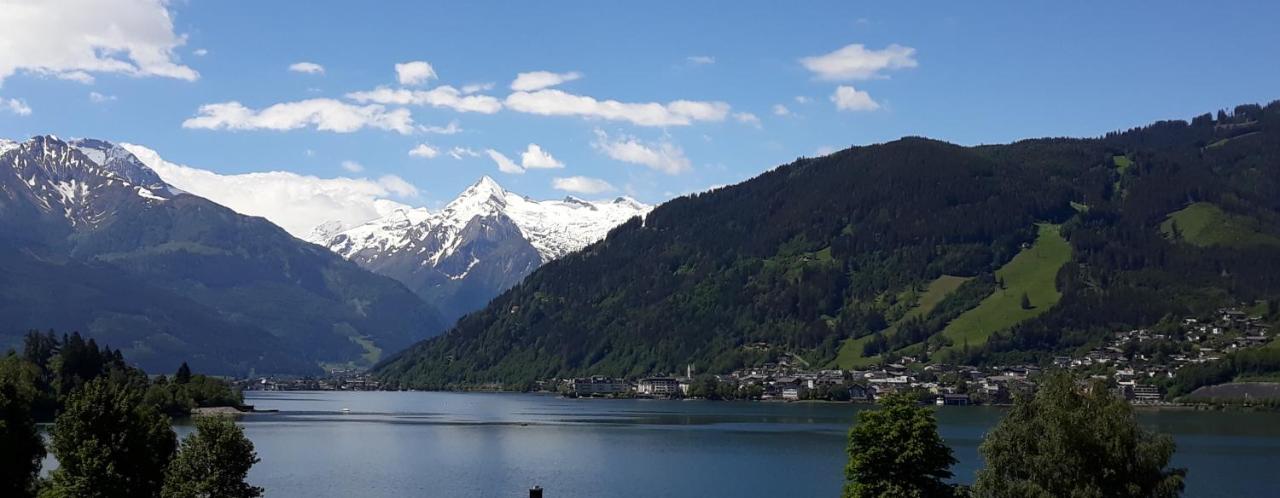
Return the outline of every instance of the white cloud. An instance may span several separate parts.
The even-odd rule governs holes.
[[[204,197],[246,215],[265,217],[295,236],[304,237],[315,227],[328,221],[338,221],[349,227],[391,214],[396,210],[410,207],[392,198],[402,199],[417,196],[418,190],[399,177],[385,176],[378,179],[322,178],[283,171],[276,171],[229,175],[165,161],[153,150],[133,144],[121,144],[168,183],[187,192]]]
[[[210,52],[206,49],[202,48],[198,49],[197,49],[192,52],[194,55],[202,57],[208,54]]]
[[[664,173],[672,175],[681,173],[690,169],[690,162],[679,147],[669,142],[664,142],[646,144],[632,137],[623,136],[612,140],[604,131],[596,130],[597,140],[593,143],[594,147],[613,159],[634,164],[639,164]]]
[[[427,133],[446,135],[451,135],[456,134],[462,131],[457,120],[452,120],[445,127],[437,126],[423,126],[419,129]]]
[[[531,143],[521,155],[521,165],[527,169],[546,169],[563,168],[564,164],[553,157],[550,153],[543,150],[539,145]]]
[[[791,111],[785,106],[781,104],[776,104],[772,106],[772,111],[774,115],[781,116],[787,116],[791,114]]]
[[[471,94],[483,91],[487,91],[494,88],[495,84],[491,82],[484,83],[478,83],[468,84],[461,87],[462,94]]]
[[[437,77],[435,70],[430,64],[424,61],[413,61],[409,62],[395,64],[395,68],[398,82],[402,85],[416,85],[424,83]]]
[[[183,128],[202,129],[253,130],[259,129],[278,130],[290,130],[312,126],[318,130],[345,133],[353,132],[368,127],[408,134],[415,130],[411,115],[407,109],[388,109],[381,105],[357,106],[331,99],[320,98],[275,104],[257,111],[234,101],[202,105],[197,112],[197,116],[187,119],[182,124]]]
[[[864,91],[856,90],[854,87],[841,85],[835,91],[829,99],[835,103],[837,109],[844,111],[873,111],[879,109],[880,105],[872,99],[868,93]]]
[[[323,66],[312,62],[298,62],[290,65],[288,68],[290,71],[307,74],[324,74],[325,70]]]
[[[440,153],[439,149],[425,143],[419,144],[409,151],[409,155],[415,157],[430,159],[437,157]]]
[[[563,178],[554,178],[552,181],[552,188],[559,190],[576,193],[589,194],[598,194],[607,192],[616,191],[615,187],[606,181],[599,179],[580,176],[574,176]]]
[[[19,116],[28,116],[32,114],[32,110],[23,100],[17,99],[10,99],[0,98],[0,110],[6,111]]]
[[[105,95],[101,93],[95,91],[91,91],[88,96],[90,101],[94,103],[103,103],[117,100],[117,97],[113,95]]]
[[[678,100],[666,104],[656,103],[625,103],[613,100],[600,101],[591,97],[571,94],[555,89],[546,89],[533,92],[514,92],[506,98],[505,103],[508,108],[521,112],[543,115],[578,116],[611,120],[627,121],[640,126],[678,126],[689,125],[696,121],[721,121],[729,114],[730,106],[722,102],[713,102]]]
[[[341,162],[341,167],[345,170],[352,173],[360,173],[365,170],[364,166],[359,163],[355,161],[350,160],[346,160]]]
[[[837,149],[833,146],[827,145],[818,147],[815,152],[815,155],[819,157],[828,155],[834,153]]]
[[[686,57],[686,61],[692,64],[701,65],[706,65],[713,64],[717,61],[713,56],[699,55],[692,56]]]
[[[794,99],[798,104],[808,104],[811,100],[809,97],[805,96],[795,96]]]
[[[452,86],[444,85],[428,90],[414,90],[379,87],[373,90],[348,93],[346,97],[361,103],[372,102],[382,104],[415,105],[449,108],[459,112],[475,112],[485,114],[492,114],[498,112],[502,107],[502,103],[495,97],[475,94],[467,95]]]
[[[470,148],[454,146],[456,147],[451,148],[448,154],[455,159],[460,160],[466,157],[479,157],[480,153]]]
[[[525,92],[535,91],[550,87],[559,85],[566,82],[576,80],[582,77],[581,73],[577,72],[557,73],[546,71],[520,72],[510,85],[511,90]]]
[[[172,18],[166,7],[169,2],[162,0],[47,0],[43,1],[5,1],[0,7],[0,82],[19,71],[52,76],[87,83],[93,81],[92,73],[116,73],[134,76],[158,76],[192,81],[200,76],[195,70],[178,62],[173,50],[185,43],[185,36],[174,33]]]
[[[851,44],[824,55],[800,58],[801,64],[822,80],[865,80],[882,76],[881,71],[917,67],[918,63],[914,57],[916,49],[893,44],[881,50],[870,50],[861,44]]]
[[[761,120],[757,116],[752,113],[746,112],[733,113],[733,118],[738,122],[752,126],[756,128],[762,128]]]
[[[524,173],[524,168],[514,162],[509,158],[496,150],[488,149],[485,152],[497,165],[500,171],[504,173],[515,174],[520,174]]]

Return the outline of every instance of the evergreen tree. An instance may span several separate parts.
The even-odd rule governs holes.
[[[71,498],[147,498],[159,496],[166,466],[173,454],[177,443],[168,418],[151,406],[144,403],[142,390],[128,383],[111,381],[106,378],[99,378],[90,381],[70,394],[52,429],[52,449],[61,466],[51,474],[49,485],[40,495],[46,497]]]
[[[988,434],[979,450],[988,466],[978,472],[973,495],[986,498],[1075,497],[1085,498],[1122,497],[1164,498],[1180,496],[1186,469],[1166,469],[1175,449],[1172,438],[1145,430],[1136,423],[1131,406],[1098,383],[1084,388],[1068,375],[1057,374],[1044,381],[1035,396],[1018,398],[1012,411]]]
[[[9,497],[33,496],[45,451],[43,442],[38,432],[32,413],[31,405],[36,396],[35,382],[38,374],[33,367],[12,354],[0,360],[0,496]]]
[[[1028,295],[1024,292],[1021,297],[1021,301],[1020,305],[1023,310],[1028,310],[1032,309],[1032,304],[1030,300]]]
[[[919,406],[916,398],[907,393],[897,393],[882,400],[880,409],[859,412],[857,421],[850,431],[848,448],[849,460],[845,470],[847,482],[842,495],[846,498],[918,498],[951,496],[956,493],[954,487],[945,483],[953,475],[949,468],[957,462],[937,431],[936,421],[930,408]]]
[[[248,472],[255,463],[259,462],[252,443],[232,420],[224,417],[203,417],[196,420],[196,432],[184,439],[178,454],[167,470],[164,486],[161,496],[165,498],[250,498],[262,496],[262,488],[251,486],[245,480]]]
[[[180,366],[175,375],[174,382],[178,384],[187,384],[191,379],[192,373],[190,368],[186,362],[184,361]]]

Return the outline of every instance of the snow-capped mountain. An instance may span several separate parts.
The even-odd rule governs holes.
[[[393,350],[438,332],[444,326],[434,310],[397,281],[370,272],[321,247],[298,240],[266,219],[242,215],[209,200],[175,189],[123,147],[100,140],[62,140],[52,136],[41,136],[19,143],[0,139],[0,325],[0,348],[16,344],[24,330],[52,328],[65,333],[76,331],[123,351],[128,360],[152,371],[170,371],[184,360],[214,373],[316,373],[322,364],[358,364],[376,361],[380,350]]]
[[[318,226],[308,240],[326,247],[368,269],[397,279],[438,307],[448,320],[483,306],[490,299],[518,282],[539,266],[603,238],[609,230],[633,217],[645,215],[652,207],[626,197],[604,202],[592,202],[570,197],[556,201],[537,201],[505,190],[486,175],[438,212],[421,208],[400,210],[389,216],[349,229],[330,223]]]

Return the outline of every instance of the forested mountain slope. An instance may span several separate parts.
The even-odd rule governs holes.
[[[606,239],[545,266],[440,337],[423,342],[380,365],[377,373],[406,387],[434,387],[487,382],[521,384],[547,377],[587,374],[630,375],[679,371],[692,362],[700,371],[721,372],[795,352],[814,365],[833,364],[846,341],[872,338],[885,345],[884,355],[911,354],[933,360],[980,362],[995,359],[1029,359],[1098,341],[1119,327],[1149,325],[1165,316],[1280,295],[1280,252],[1274,244],[1204,244],[1186,240],[1167,219],[1196,202],[1210,204],[1268,240],[1280,231],[1280,104],[1240,106],[1234,112],[1160,123],[1095,139],[1036,139],[1005,145],[963,147],[917,137],[852,149],[817,158],[803,158],[736,185],[673,200],[613,230]],[[1068,259],[1040,258],[1058,269],[1049,289],[1037,296],[1058,297],[1023,317],[956,335],[943,329],[1010,284],[1002,276],[1044,274],[1033,269],[1000,270],[1036,243],[1048,225],[1069,243]],[[920,316],[912,315],[923,291],[940,276],[970,277]]]
[[[0,141],[0,347],[17,344],[29,328],[78,331],[104,345],[120,349],[127,360],[149,371],[171,371],[184,361],[214,374],[285,373],[319,373],[322,363],[372,363],[381,349],[398,350],[444,329],[437,313],[401,284],[366,271],[323,248],[298,240],[264,219],[240,215],[227,208],[169,186],[123,148],[97,140],[65,141],[44,135],[21,143]]]

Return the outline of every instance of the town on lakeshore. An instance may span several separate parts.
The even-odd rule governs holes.
[[[1037,375],[1046,370],[1070,370],[1083,378],[1106,381],[1118,395],[1136,405],[1169,406],[1220,401],[1209,387],[1191,393],[1175,404],[1170,398],[1170,385],[1179,369],[1191,365],[1220,361],[1230,352],[1266,347],[1274,337],[1265,321],[1238,308],[1224,308],[1207,317],[1186,317],[1166,327],[1117,331],[1110,340],[1078,355],[1052,357],[1051,363],[977,366],[930,363],[908,355],[867,369],[814,368],[798,356],[789,353],[779,354],[774,361],[724,374],[700,374],[692,364],[682,372],[623,379],[601,375],[547,380],[536,383],[536,391],[578,398],[629,398],[873,402],[893,393],[909,392],[938,405],[1010,404],[1016,394],[1034,392]],[[308,390],[337,391],[368,391],[389,390],[377,378],[360,369],[333,370],[325,377],[261,377],[236,380],[237,386],[245,390],[288,391]],[[474,390],[503,391],[504,385],[494,384],[474,386]],[[769,344],[755,343],[744,347],[769,350]]]

